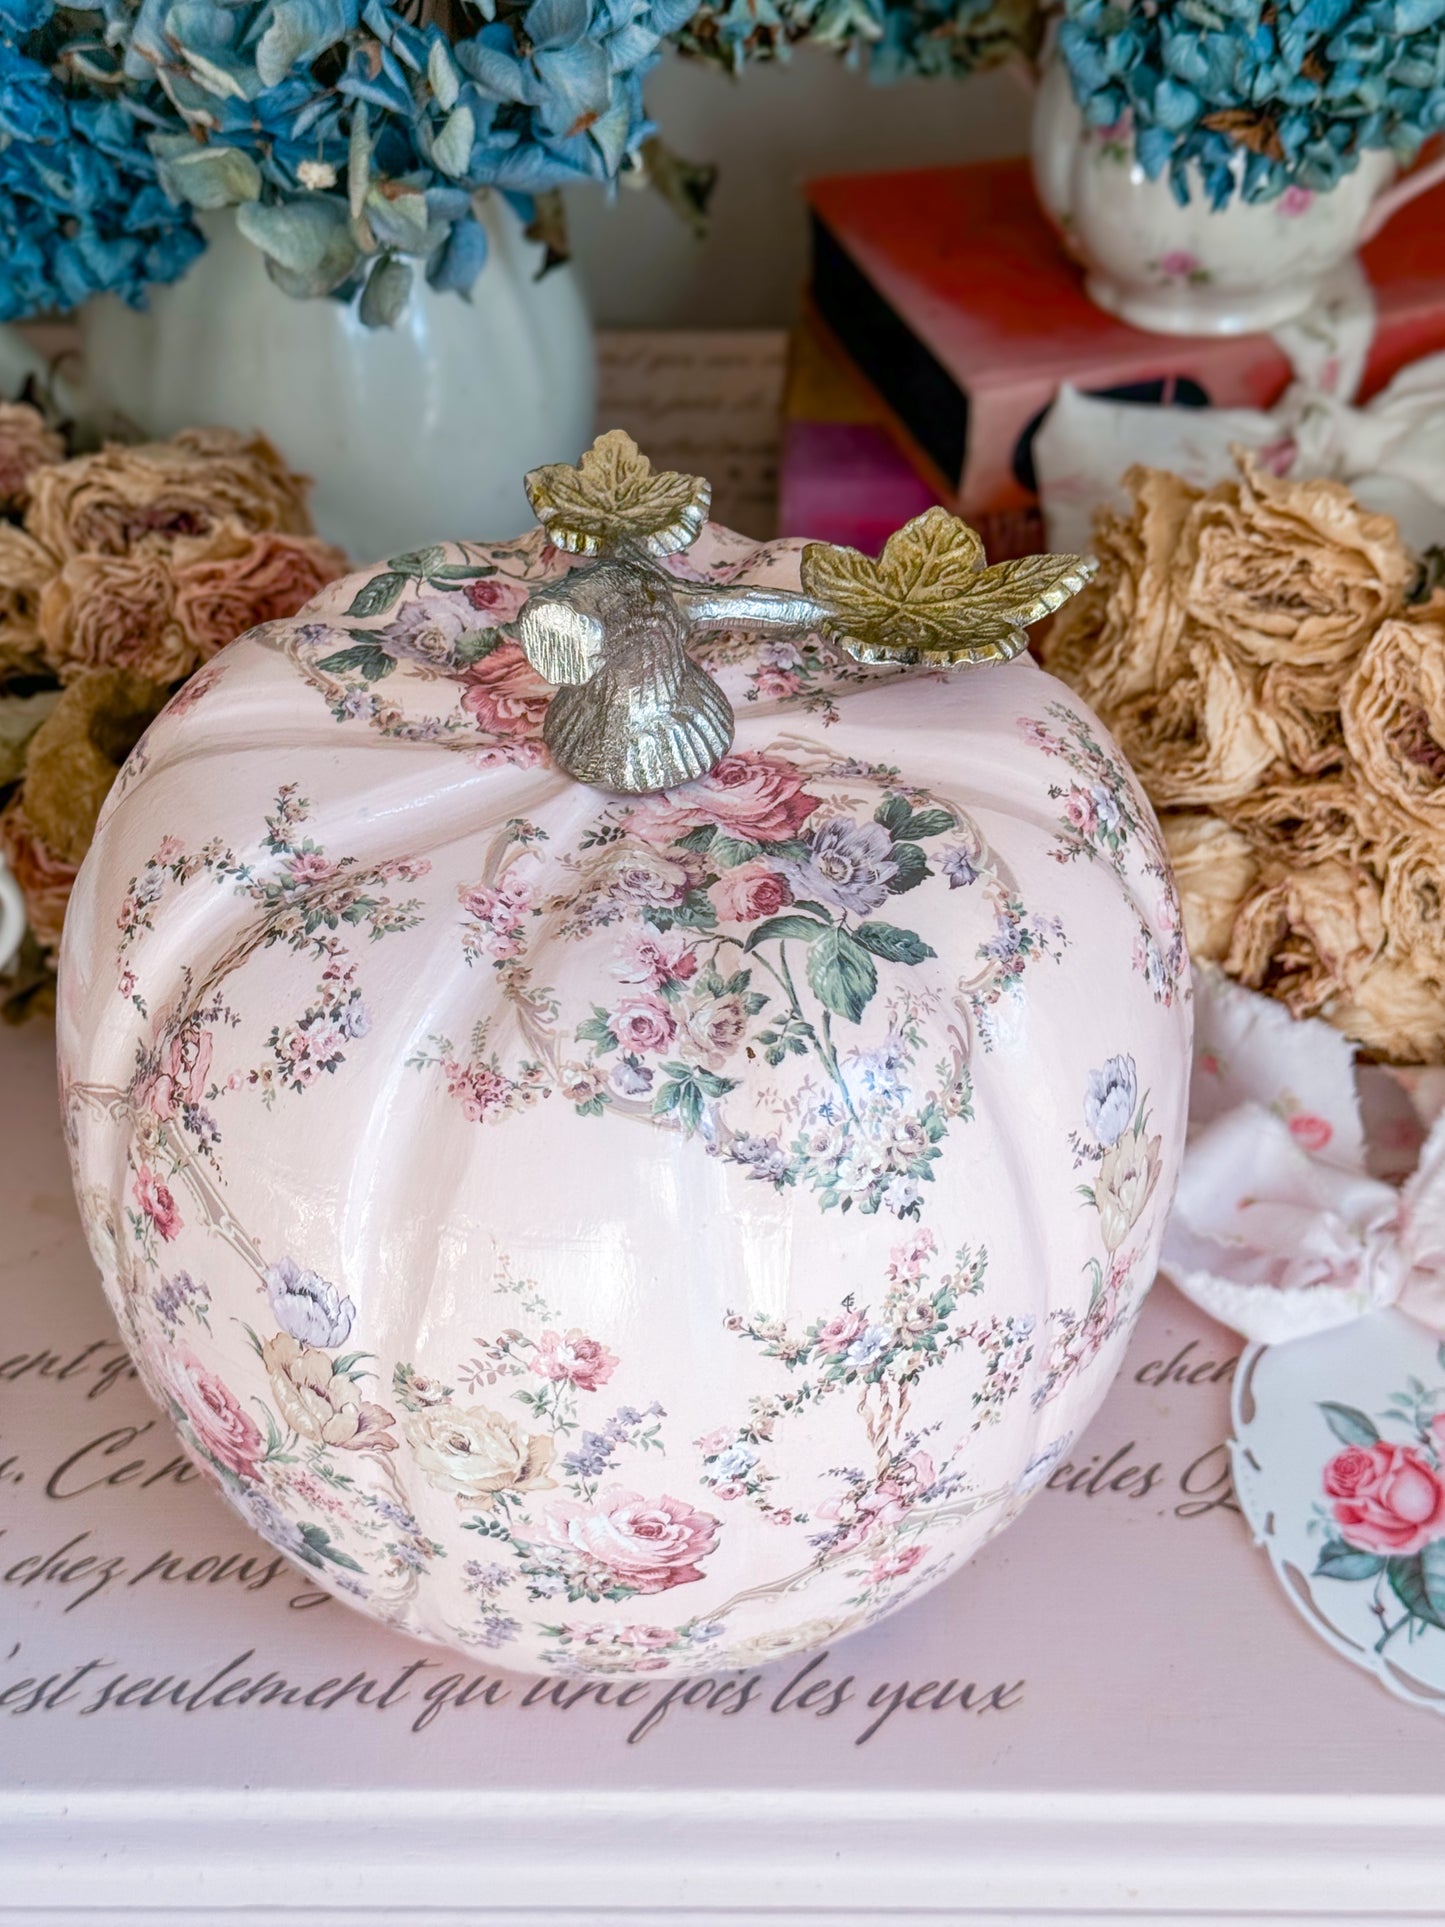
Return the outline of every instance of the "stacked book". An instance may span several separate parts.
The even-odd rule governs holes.
[[[1038,428],[1063,381],[1094,394],[1166,406],[1267,407],[1291,381],[1291,365],[1273,336],[1175,337],[1143,333],[1095,308],[1036,201],[1026,161],[1003,161],[953,168],[830,178],[808,186],[813,259],[804,319],[793,339],[780,479],[780,532],[844,542],[872,551],[902,519],[944,501],[980,528],[995,559],[1036,550],[1042,539],[1032,449]],[[1445,221],[1445,187],[1440,187],[1385,229],[1363,254],[1377,305],[1377,323],[1359,399],[1366,399],[1404,364],[1445,347],[1445,262],[1437,238]]]

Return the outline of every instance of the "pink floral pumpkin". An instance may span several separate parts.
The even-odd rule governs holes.
[[[1152,1276],[1182,1147],[1190,1025],[1185,953],[1174,893],[1152,814],[1097,721],[1031,661],[952,674],[854,666],[820,645],[717,636],[705,656],[738,712],[736,746],[713,775],[671,793],[620,800],[554,772],[540,741],[549,695],[508,630],[530,588],[569,566],[539,535],[512,545],[435,547],[330,587],[295,620],[264,625],[229,647],[153,726],[114,791],[70,908],[59,1029],[76,1183],[104,1284],[145,1379],[220,1492],[317,1580],[386,1623],[520,1669],[605,1674],[745,1667],[843,1636],[940,1581],[1009,1521],[1074,1443],[1108,1386]],[[713,529],[667,565],[688,578],[797,587],[798,545],[761,547]]]

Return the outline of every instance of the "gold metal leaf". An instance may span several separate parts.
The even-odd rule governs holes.
[[[553,464],[533,470],[524,480],[529,502],[553,544],[572,553],[594,554],[628,544],[660,557],[689,547],[705,525],[711,497],[711,484],[701,477],[656,470],[624,431],[614,430],[599,436],[577,465]]]
[[[860,661],[953,664],[1010,660],[1027,647],[1026,627],[1061,606],[1094,573],[1094,559],[1070,555],[1042,555],[985,566],[983,545],[976,531],[938,506],[907,524],[890,537],[876,562],[855,550],[812,542],[804,548],[801,564],[803,589],[823,610],[822,632]]]

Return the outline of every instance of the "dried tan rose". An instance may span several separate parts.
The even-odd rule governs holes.
[[[39,610],[42,590],[57,570],[56,558],[16,525],[0,521],[0,683],[9,675],[33,673],[45,666],[39,631]]]
[[[1228,638],[1230,646],[1258,664],[1344,665],[1357,656],[1382,620],[1401,611],[1416,570],[1392,517],[1366,512],[1342,484],[1324,480],[1283,480],[1266,474],[1246,456],[1238,479],[1220,484],[1195,506],[1177,553],[1175,587],[1188,613],[1199,626]]]
[[[65,448],[63,438],[48,426],[39,410],[27,404],[0,401],[0,511],[14,513],[24,508],[29,496],[32,477],[39,469],[65,460]]]
[[[37,943],[52,961],[58,951],[67,904],[79,865],[63,862],[43,843],[17,797],[0,815],[0,851],[13,874],[24,898],[28,923]]]
[[[101,668],[127,669],[157,683],[174,683],[185,677],[197,664],[198,655],[176,612],[176,586],[170,558],[162,549],[142,548],[129,555],[94,554],[71,557],[42,591],[38,624],[46,662],[66,684]]]
[[[1188,638],[1167,680],[1157,689],[1129,700],[1105,718],[1157,808],[1214,806],[1246,795],[1282,753],[1277,727],[1259,710],[1250,674],[1221,645],[1196,634]]]
[[[1135,467],[1123,479],[1134,498],[1134,511],[1127,515],[1105,509],[1096,520],[1091,547],[1100,565],[1093,579],[1057,616],[1042,647],[1044,665],[1076,689],[1107,721],[1122,702],[1161,687],[1170,672],[1182,637],[1183,611],[1169,584],[1182,528],[1201,492],[1167,471]]]
[[[1159,818],[1180,898],[1186,939],[1191,955],[1197,960],[1220,961],[1228,951],[1236,914],[1259,874],[1260,860],[1246,837],[1218,817],[1204,812],[1167,812]]]
[[[89,847],[101,806],[125,760],[166,700],[167,690],[123,670],[99,670],[70,685],[30,739],[22,798],[28,820],[49,851],[61,862],[78,866]]]
[[[1345,740],[1365,782],[1405,815],[1435,834],[1445,855],[1445,596],[1440,596],[1406,618],[1383,622],[1362,656],[1343,693],[1342,712]]]
[[[36,473],[24,525],[62,560],[89,552],[121,556],[137,545],[209,533],[219,522],[231,517],[246,527],[306,535],[313,532],[305,504],[307,481],[287,470],[275,448],[263,437],[246,438],[225,430],[193,430],[165,442],[135,446],[109,445],[97,452]]]
[[[1390,949],[1363,972],[1352,994],[1340,1000],[1327,1014],[1332,1023],[1377,1058],[1404,1065],[1440,1064],[1445,1061],[1445,986],[1440,979],[1422,975],[1414,960],[1405,960]]]
[[[1323,1015],[1332,1020],[1332,1006],[1353,996],[1368,969],[1384,949],[1385,931],[1379,884],[1366,867],[1332,860],[1298,869],[1268,869],[1238,913],[1223,969],[1238,981],[1279,998],[1297,1016]]]
[[[1340,712],[1341,698],[1348,670],[1334,664],[1325,667],[1275,663],[1264,674],[1259,689],[1260,703],[1277,727],[1286,757],[1294,769],[1305,776],[1320,776],[1343,765],[1346,755]]]
[[[1445,853],[1438,840],[1423,832],[1403,839],[1376,860],[1383,869],[1383,907],[1391,954],[1414,967],[1417,975],[1445,982]]]
[[[315,538],[269,531],[251,532],[229,519],[205,539],[178,544],[174,558],[176,616],[199,661],[205,661],[232,640],[258,624],[291,617],[327,583],[345,572],[349,564],[341,551]]]
[[[1294,865],[1307,865],[1338,857],[1356,863],[1364,861],[1372,836],[1371,817],[1352,771],[1321,778],[1267,779],[1243,797],[1221,805],[1220,814],[1251,841],[1263,856]]]

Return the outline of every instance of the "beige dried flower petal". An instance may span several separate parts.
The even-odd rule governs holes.
[[[1401,610],[1416,568],[1391,517],[1365,512],[1342,484],[1321,480],[1291,481],[1269,476],[1245,458],[1239,480],[1221,483],[1196,506],[1180,556],[1177,588],[1193,621],[1226,637],[1231,646],[1255,662],[1341,667],[1356,657],[1381,621]]]
[[[1259,709],[1252,676],[1216,642],[1196,634],[1188,638],[1169,679],[1155,691],[1131,699],[1106,718],[1156,808],[1214,807],[1248,794],[1282,753],[1277,727]]]
[[[1424,832],[1402,841],[1376,861],[1383,867],[1383,908],[1393,956],[1412,965],[1419,976],[1445,982],[1445,851],[1437,839]]]
[[[1352,862],[1362,862],[1371,839],[1369,819],[1362,820],[1362,799],[1354,775],[1339,771],[1331,777],[1266,780],[1241,798],[1220,805],[1220,814],[1247,837],[1262,855],[1274,861],[1307,865],[1337,857]]]
[[[176,588],[170,557],[164,550],[143,547],[128,555],[93,554],[71,557],[46,586],[41,597],[39,625],[46,663],[65,684],[101,668],[126,669],[160,684],[179,682],[197,665],[198,654],[176,613]]]
[[[0,683],[13,674],[31,674],[44,667],[39,628],[39,610],[42,589],[57,570],[56,558],[20,528],[0,520]]]
[[[79,866],[61,861],[41,840],[17,797],[0,815],[0,852],[20,887],[31,932],[52,965],[58,952],[67,904]]]
[[[1423,976],[1414,961],[1388,951],[1363,972],[1352,994],[1340,999],[1327,1014],[1330,1022],[1376,1057],[1401,1065],[1437,1065],[1445,1061],[1445,987],[1439,979]]]
[[[1094,573],[1092,558],[1041,554],[985,567],[983,545],[975,529],[936,506],[891,534],[876,561],[853,549],[811,542],[801,552],[801,581],[804,592],[826,612],[819,626],[826,637],[861,661],[952,664],[1009,660],[1027,647],[1026,626],[1059,608]]]
[[[1245,836],[1218,817],[1202,812],[1167,812],[1159,818],[1179,894],[1186,938],[1191,956],[1198,961],[1220,961],[1228,951],[1236,915],[1259,874],[1260,860]]]
[[[1129,516],[1105,509],[1096,518],[1092,547],[1098,563],[1097,575],[1059,615],[1043,642],[1041,655],[1046,667],[1074,687],[1108,723],[1122,702],[1161,687],[1168,680],[1183,641],[1183,609],[1170,586],[1185,523],[1201,492],[1167,471],[1135,467],[1123,478],[1135,501]]]
[[[1332,860],[1293,870],[1269,869],[1238,913],[1224,967],[1227,974],[1284,1002],[1296,1016],[1330,1015],[1333,1004],[1353,996],[1367,969],[1381,954],[1386,936],[1379,884],[1365,866]]]
[[[41,468],[62,461],[65,455],[64,439],[48,426],[41,412],[29,404],[0,401],[0,511],[14,513],[22,509],[28,500],[32,477]]]
[[[1445,597],[1439,597],[1408,617],[1382,623],[1347,684],[1342,701],[1343,730],[1347,744],[1365,782],[1391,804],[1440,838],[1445,852]]]
[[[599,436],[576,465],[557,463],[534,469],[523,479],[529,502],[551,541],[565,551],[589,554],[627,542],[660,557],[689,548],[707,521],[712,485],[701,477],[654,469],[629,435],[618,429]]]
[[[208,537],[177,542],[172,558],[176,618],[199,662],[206,661],[229,642],[261,623],[287,619],[296,614],[326,583],[347,572],[345,554],[317,538],[269,531],[250,532],[232,519],[220,524]]]
[[[1295,770],[1306,776],[1319,776],[1342,766],[1346,755],[1340,711],[1342,693],[1348,671],[1335,664],[1323,667],[1278,663],[1267,668],[1259,688],[1260,701],[1278,729],[1286,758]]]
[[[253,529],[274,529],[302,535],[313,532],[305,504],[307,480],[291,473],[265,437],[246,438],[225,430],[194,430],[166,442],[132,447],[110,445],[98,452],[36,473],[24,526],[62,561],[87,553],[121,555],[138,546],[168,543],[181,536],[203,535],[228,516]]]

